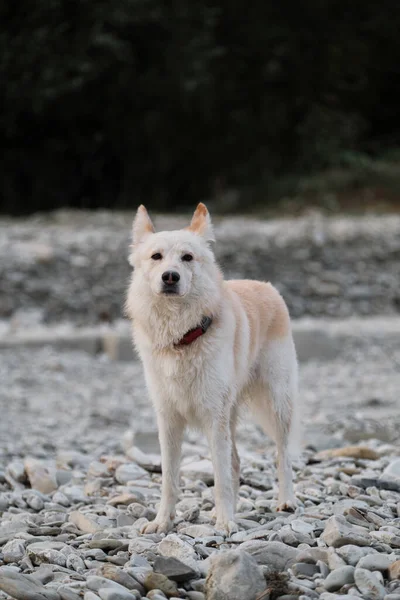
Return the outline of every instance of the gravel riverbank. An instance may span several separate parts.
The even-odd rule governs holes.
[[[301,384],[305,434],[303,457],[295,465],[296,494],[300,506],[295,514],[275,513],[276,496],[274,450],[256,426],[244,419],[240,426],[239,445],[242,462],[242,482],[236,516],[241,529],[228,540],[215,531],[211,517],[213,503],[212,474],[204,439],[193,431],[186,436],[181,474],[181,491],[175,530],[166,537],[137,533],[142,523],[153,518],[160,495],[160,466],[154,416],[146,396],[140,365],[136,362],[114,362],[104,355],[42,349],[7,348],[0,351],[1,404],[0,441],[1,468],[0,473],[0,596],[32,600],[132,600],[146,597],[155,600],[167,597],[195,600],[254,600],[258,593],[263,600],[270,598],[373,599],[400,600],[400,419],[398,391],[400,387],[400,342],[362,339],[344,345],[341,355],[327,362],[313,360],[301,365]]]

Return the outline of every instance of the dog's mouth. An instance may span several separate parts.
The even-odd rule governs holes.
[[[164,286],[161,291],[162,294],[165,295],[179,295],[179,290],[177,286]]]

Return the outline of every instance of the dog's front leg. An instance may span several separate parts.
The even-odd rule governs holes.
[[[214,478],[216,525],[216,529],[223,532],[228,535],[237,531],[238,528],[234,520],[234,491],[232,467],[232,444],[229,414],[224,414],[212,422],[208,435],[214,471]]]
[[[142,533],[166,533],[172,528],[175,515],[175,508],[179,490],[179,471],[181,454],[181,450],[184,428],[184,421],[180,415],[169,410],[168,412],[158,412],[157,416],[162,464],[162,486],[160,506],[155,520],[147,524],[142,527]]]

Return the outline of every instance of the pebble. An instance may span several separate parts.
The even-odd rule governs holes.
[[[25,553],[25,541],[20,539],[11,540],[4,545],[1,551],[3,555],[3,559],[5,563],[10,563],[19,562],[24,557]]]
[[[389,580],[394,581],[399,581],[400,583],[400,559],[398,559],[390,565],[388,569],[389,573]]]
[[[74,511],[70,513],[69,520],[81,531],[85,533],[95,533],[107,527],[111,527],[113,524],[112,520],[108,519],[105,517],[99,517],[95,515],[87,513],[83,513],[78,511]]]
[[[334,592],[338,590],[344,586],[344,585],[354,583],[354,575],[355,567],[351,566],[344,566],[338,568],[331,572],[325,580],[324,585],[325,589],[329,592]]]
[[[58,485],[56,475],[56,466],[48,462],[40,461],[34,458],[25,458],[25,470],[32,488],[38,490],[44,494],[48,494],[58,489]]]
[[[356,568],[354,572],[354,579],[357,587],[360,592],[369,600],[382,600],[385,595],[385,589],[378,579],[375,574],[371,573],[368,569]]]
[[[344,545],[351,544],[362,546],[366,546],[370,544],[370,540],[368,531],[362,527],[355,525],[351,525],[344,517],[337,515],[329,518],[321,538],[329,546],[337,548]]]
[[[161,590],[168,598],[172,596],[179,596],[178,588],[175,582],[171,580],[163,574],[154,572],[151,572],[146,575],[144,582],[144,587],[147,592],[154,589]]]
[[[261,570],[258,566],[256,561],[246,552],[242,550],[229,550],[210,557],[210,567],[206,581],[206,594],[207,600],[221,600],[225,598],[229,598],[229,600],[252,600],[266,588],[265,580]]]
[[[368,547],[359,547],[353,544],[349,544],[336,549],[336,551],[346,562],[348,564],[352,566],[356,566],[363,557],[379,553],[375,549]]]
[[[241,549],[249,553],[256,561],[260,565],[267,565],[271,571],[284,571],[296,562],[297,553],[295,549],[281,542],[275,541],[257,541],[259,540],[246,542],[241,545]]]
[[[196,571],[195,571],[187,565],[176,558],[170,557],[158,556],[154,563],[154,570],[156,573],[160,573],[166,576],[170,579],[176,582],[184,582],[195,578],[197,575]]]
[[[396,561],[396,555],[380,554],[369,554],[359,560],[357,564],[357,568],[367,569],[371,571],[387,571],[392,564]]]
[[[198,567],[196,557],[196,553],[193,547],[188,543],[183,540],[176,534],[169,534],[158,544],[158,552],[163,556],[176,558],[191,568],[196,572],[198,572]]]
[[[122,484],[126,484],[132,481],[143,479],[148,479],[149,475],[147,471],[138,465],[134,463],[128,463],[120,465],[116,470],[115,473],[115,478],[118,482]]]
[[[101,588],[98,590],[98,594],[101,600],[137,600],[137,595],[132,593],[127,590],[117,590],[110,588]]]
[[[206,459],[202,459],[204,460],[194,461],[186,464],[182,464],[181,469],[181,475],[193,480],[200,480],[208,485],[212,485],[214,481],[214,472],[211,460]]]
[[[47,541],[43,542],[36,542],[28,545],[26,550],[29,557],[33,564],[38,565],[42,563],[48,563],[58,565],[62,567],[66,567],[66,556],[60,551],[65,548],[65,544],[61,542],[54,542]]]

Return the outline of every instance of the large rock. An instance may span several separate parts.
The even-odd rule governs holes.
[[[207,600],[256,600],[256,597],[266,589],[266,583],[261,570],[258,566],[256,560],[246,552],[240,549],[238,550],[230,550],[213,555],[210,559],[210,567],[206,582],[206,596]]]

